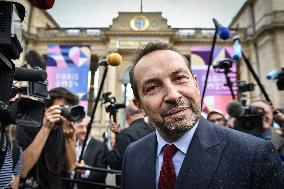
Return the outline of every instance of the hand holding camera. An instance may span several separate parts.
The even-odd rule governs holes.
[[[55,128],[57,122],[61,120],[61,110],[59,105],[54,105],[50,107],[46,110],[46,111],[44,115],[43,122],[43,126],[51,130]]]
[[[75,136],[75,129],[73,123],[69,121],[69,120],[62,116],[61,117],[63,128],[63,132],[65,136],[66,139],[73,139]]]

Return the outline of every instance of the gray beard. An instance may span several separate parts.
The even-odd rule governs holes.
[[[162,122],[158,121],[154,121],[154,124],[160,135],[164,138],[174,141],[182,136],[188,131],[194,127],[198,120],[200,116],[200,105],[199,101],[195,101],[197,102],[196,104],[191,100],[186,99],[184,100],[180,100],[174,105],[169,105],[177,107],[182,105],[186,105],[189,106],[192,111],[192,113],[188,118],[188,115],[182,116],[176,118],[176,122],[170,123],[166,123],[164,119]],[[186,123],[184,123],[185,118],[186,119]]]

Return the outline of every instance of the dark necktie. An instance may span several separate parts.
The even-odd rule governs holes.
[[[158,185],[158,189],[173,189],[175,181],[176,181],[176,175],[174,165],[172,159],[173,155],[175,154],[177,150],[176,146],[172,144],[173,145],[166,144],[163,148],[164,155],[163,156],[163,161],[160,173],[159,183]]]

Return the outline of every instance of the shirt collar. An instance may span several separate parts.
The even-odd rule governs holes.
[[[76,146],[81,148],[80,144],[79,139],[77,139],[76,144]],[[86,145],[86,147],[89,143],[91,139],[91,138],[90,136],[87,140]]]
[[[197,128],[199,121],[197,121],[193,128],[188,131],[181,137],[177,140],[172,143],[169,143],[163,139],[160,135],[156,129],[157,144],[158,142],[157,151],[157,158],[160,154],[162,149],[165,144],[174,144],[184,155],[186,154],[190,143],[195,132],[195,131]]]

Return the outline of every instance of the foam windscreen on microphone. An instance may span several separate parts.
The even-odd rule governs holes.
[[[226,40],[230,38],[230,30],[227,28],[222,26],[218,28],[218,32],[219,38],[224,39],[222,40]]]
[[[123,60],[122,61],[122,56],[120,54],[116,53],[111,53],[107,58],[107,63],[112,66],[117,66],[121,64]]]
[[[225,40],[229,39],[230,37],[230,30],[227,28],[223,26],[214,18],[212,19],[218,34],[219,38]]]
[[[275,79],[280,75],[280,71],[273,70],[271,71],[270,72],[266,74],[266,77],[268,80]]]
[[[233,47],[232,45],[233,51],[233,59],[237,61],[240,61],[242,56],[242,50],[240,42],[239,36],[235,36],[233,39]]]
[[[228,114],[232,117],[239,117],[243,115],[244,111],[244,109],[240,102],[236,100],[231,101],[226,107],[226,110]]]
[[[43,70],[32,69],[26,68],[16,67],[15,70],[14,80],[21,81],[29,81],[33,82],[40,81],[45,81],[47,78],[47,72]]]

